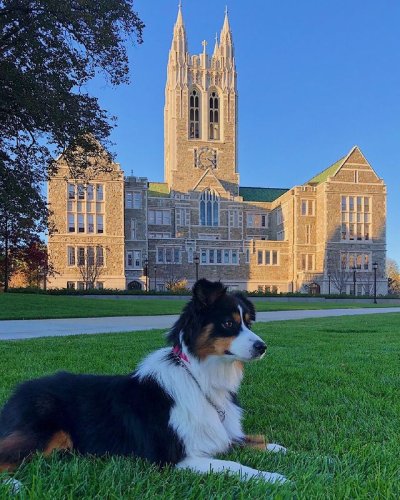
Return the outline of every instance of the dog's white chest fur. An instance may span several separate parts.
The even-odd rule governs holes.
[[[169,424],[183,441],[187,456],[209,456],[227,451],[233,442],[239,441],[244,437],[241,425],[241,417],[242,411],[232,402],[231,393],[236,393],[242,378],[242,369],[237,363],[223,362],[211,356],[204,362],[199,362],[192,357],[187,367],[200,385],[201,390],[184,367],[172,363],[168,356],[170,352],[169,347],[152,353],[142,362],[137,372],[140,379],[151,375],[173,399],[175,403],[171,411]],[[216,409],[207,400],[205,393],[214,405],[225,412],[225,418],[221,421]]]

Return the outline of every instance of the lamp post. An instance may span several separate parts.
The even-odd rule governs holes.
[[[353,293],[355,297],[356,295],[356,269],[357,269],[355,265],[353,267]]]
[[[378,263],[376,262],[373,263],[374,277],[374,304],[377,304],[377,275]]]
[[[332,274],[328,273],[328,293],[330,296],[331,292],[331,275]]]
[[[154,290],[157,291],[157,267],[155,264],[154,269]]]
[[[147,257],[144,261],[144,268],[145,282],[146,292],[148,292],[148,264],[149,262]]]
[[[199,277],[199,265],[200,259],[198,255],[195,255],[194,260],[194,261],[196,268],[196,281],[198,281]]]

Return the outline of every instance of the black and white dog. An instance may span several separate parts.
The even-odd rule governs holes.
[[[279,474],[256,470],[231,461],[213,459],[216,454],[227,452],[234,445],[255,447],[275,451],[286,451],[283,447],[273,444],[267,445],[261,436],[245,436],[241,424],[242,411],[236,397],[243,374],[243,362],[260,359],[266,351],[266,344],[249,329],[256,315],[252,303],[241,293],[228,294],[223,284],[202,279],[195,284],[191,301],[186,305],[180,317],[167,336],[171,346],[155,351],[144,359],[133,374],[125,376],[76,375],[64,372],[25,382],[18,387],[5,405],[0,416],[0,471],[11,471],[38,450],[46,455],[57,449],[74,450],[80,453],[99,455],[109,454],[141,457],[159,465],[173,464],[180,469],[188,469],[199,473],[224,472],[239,474],[244,479],[259,477],[269,482],[284,482],[285,478]]]

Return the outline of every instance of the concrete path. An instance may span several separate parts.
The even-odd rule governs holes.
[[[89,334],[136,331],[155,329],[169,329],[177,319],[179,315],[169,315],[165,316],[108,317],[102,318],[49,319],[45,320],[14,320],[0,321],[0,340],[9,340],[56,336],[62,336],[80,334]],[[353,309],[311,310],[264,312],[257,313],[257,322],[263,322],[342,316],[347,316],[392,313],[400,313],[398,306],[393,308]]]

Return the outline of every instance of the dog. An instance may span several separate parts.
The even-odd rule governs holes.
[[[242,410],[236,396],[243,376],[243,363],[262,358],[266,351],[266,343],[250,329],[255,317],[254,305],[241,293],[229,293],[222,283],[201,279],[194,284],[191,298],[167,336],[170,346],[157,350],[146,357],[133,374],[120,376],[81,375],[62,372],[25,382],[17,387],[0,414],[0,471],[11,472],[37,451],[47,456],[55,450],[73,450],[81,454],[133,456],[140,457],[160,466],[169,464],[199,473],[225,473],[238,475],[245,480],[256,477],[271,483],[287,481],[281,474],[256,470],[232,461],[214,459],[215,455],[227,452],[234,446],[247,446],[270,451],[285,452],[285,448],[276,444],[266,444],[262,436],[246,436],[241,425]]]

